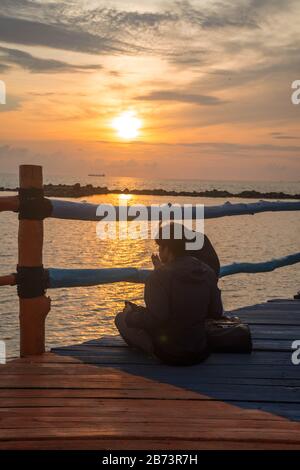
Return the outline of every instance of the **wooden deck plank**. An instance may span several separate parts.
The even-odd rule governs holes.
[[[291,374],[286,374],[285,371],[269,371],[266,367],[266,374],[262,371],[255,369],[251,371],[241,369],[234,366],[228,368],[228,375],[225,367],[215,367],[211,366],[210,368],[202,368],[203,375],[188,378],[185,374],[174,374],[172,381],[177,385],[216,384],[231,384],[262,385],[277,385],[282,386],[286,384],[287,377],[289,380],[289,386],[300,387],[300,382],[299,374],[291,368]],[[0,389],[22,388],[20,389],[31,388],[31,384],[38,388],[53,388],[53,383],[50,385],[40,380],[47,376],[56,378],[69,377],[73,375],[61,372],[48,374],[11,374],[7,375],[1,374]],[[77,387],[75,388],[94,388],[95,382],[99,386],[96,388],[108,388],[102,385],[109,381],[116,381],[116,378],[109,374],[98,376],[87,375],[82,373],[83,371],[79,369],[77,377],[83,380],[94,381],[91,386]],[[158,374],[153,371],[148,371],[148,376],[153,380],[169,382],[169,376],[165,374]],[[12,386],[11,378],[15,379],[24,377],[27,381],[27,385],[16,383],[16,380]],[[56,387],[54,383],[54,388],[60,388],[65,387],[66,381],[62,384],[58,381]],[[132,375],[138,375],[138,369],[132,369]],[[66,384],[72,386],[78,383],[73,381]],[[127,381],[132,385],[138,382],[130,380]],[[33,375],[35,382],[29,380]],[[217,374],[213,373],[212,368]],[[113,388],[119,388],[114,385]],[[38,382],[38,386],[34,385]]]
[[[290,352],[253,351],[251,355],[223,354],[215,354],[210,356],[201,366],[214,365],[257,365],[267,366],[268,365],[280,365],[291,366],[291,356]],[[13,361],[6,364],[5,368],[0,368],[0,375],[12,372],[16,374],[24,372],[29,373],[33,370],[36,374],[43,373],[53,373],[61,371],[67,374],[72,373],[78,373],[82,362],[74,359],[71,357],[64,356],[64,361],[57,361],[53,355],[47,353],[47,359],[42,362]],[[101,347],[98,348],[98,352],[96,356],[92,357],[94,365],[101,362],[101,358],[107,348]],[[146,358],[141,366],[148,366],[146,369],[156,367],[155,361],[150,361]],[[164,371],[168,373],[170,368],[161,364],[159,371]],[[123,348],[121,348],[114,354],[123,355]],[[186,369],[173,367],[172,370],[181,371]],[[199,366],[193,366],[193,370],[198,368]],[[107,373],[106,367],[102,373]],[[65,366],[67,362],[68,367]]]
[[[0,440],[10,442],[16,440],[23,440],[34,439],[42,441],[44,439],[58,439],[77,438],[83,440],[88,440],[92,438],[105,439],[124,439],[124,435],[129,439],[159,439],[188,440],[198,441],[199,447],[203,441],[217,441],[256,442],[287,443],[300,445],[300,431],[295,430],[293,422],[289,429],[281,429],[281,422],[277,429],[266,430],[262,424],[260,428],[249,429],[241,426],[241,422],[236,428],[229,429],[223,426],[217,428],[209,429],[199,426],[199,423],[189,423],[188,427],[182,427],[180,422],[177,426],[172,426],[168,423],[162,423],[158,426],[152,426],[147,423],[138,425],[135,423],[131,427],[130,423],[118,423],[109,425],[109,423],[102,423],[91,426],[82,426],[67,428],[54,426],[38,429],[31,426],[27,428],[5,429],[0,429]]]
[[[270,339],[254,339],[253,342],[253,346],[255,350],[266,351],[272,351],[277,352],[275,351],[290,352],[291,348],[292,340]],[[296,336],[294,339],[298,338]]]
[[[174,408],[174,400],[165,400],[164,405],[162,409],[156,406],[156,401],[147,399],[137,400],[125,399],[123,400],[103,399],[97,401],[96,408],[93,401],[92,407],[87,400],[83,406],[78,406],[77,401],[70,407],[52,406],[45,406],[32,408],[25,406],[16,407],[15,409],[8,408],[0,408],[0,414],[1,418],[14,417],[40,417],[44,416],[59,417],[72,417],[76,416],[89,417],[101,417],[105,419],[128,416],[134,419],[147,418],[156,419],[164,416],[168,419],[175,416],[185,418],[187,413],[192,413],[193,419],[212,419],[225,420],[223,419],[236,420],[238,419],[245,420],[285,422],[284,418],[267,412],[263,412],[252,409],[243,409],[239,406],[224,405],[223,403],[216,402],[213,407],[208,407],[206,402],[200,401],[196,403],[187,399],[179,401]]]
[[[263,338],[253,338],[253,346],[255,350],[287,352],[291,350],[291,344],[294,339],[298,337],[296,332],[294,337],[289,339],[282,339],[262,337]],[[114,352],[107,352],[103,351],[101,355],[102,363],[117,363],[112,360],[117,358],[117,362],[124,363],[143,363],[147,361],[149,363],[158,363],[156,361],[143,355],[132,352],[120,353],[116,351]],[[91,357],[91,358],[99,356],[100,352],[96,347],[88,347],[84,345],[82,346],[72,346],[69,348],[55,348],[54,351],[58,354],[64,356],[72,356],[80,360],[84,357]]]
[[[265,312],[269,311],[272,313],[279,311],[288,310],[289,312],[296,311],[294,312],[299,312],[300,306],[300,301],[291,299],[292,300],[284,301],[269,301],[267,302],[262,304],[258,304],[239,308],[234,311],[234,313],[239,312],[246,313],[250,311],[258,310],[262,310]]]
[[[208,407],[206,401],[199,401],[195,404],[192,400],[186,399],[179,400],[174,408],[174,401],[170,399],[164,400],[164,404],[163,408],[157,407],[156,400],[150,399],[133,400],[129,399],[117,400],[108,398],[106,399],[92,400],[92,402],[74,399],[73,402],[69,400],[70,406],[65,408],[55,404],[52,406],[37,406],[32,409],[27,406],[19,406],[12,410],[8,407],[0,407],[0,413],[1,417],[8,416],[41,416],[45,415],[56,416],[72,416],[76,415],[85,416],[106,416],[130,413],[135,415],[143,409],[143,416],[159,416],[168,415],[184,416],[188,412],[193,412],[193,417],[204,418],[227,419],[252,419],[259,420],[284,421],[285,419],[279,416],[251,408],[243,409],[239,406],[234,406],[220,402],[215,402],[213,407]],[[83,402],[83,406],[77,406]],[[283,404],[282,406],[288,406]]]
[[[144,416],[141,409],[136,417],[129,414],[125,416],[83,416],[74,414],[72,417],[68,416],[35,416],[5,417],[1,418],[1,422],[0,439],[5,437],[5,432],[9,432],[18,429],[20,437],[22,434],[22,429],[26,431],[37,428],[42,431],[54,428],[64,428],[66,432],[75,430],[73,428],[91,428],[100,432],[109,429],[113,430],[118,429],[120,433],[127,428],[135,428],[136,430],[133,436],[138,437],[148,433],[149,424],[151,423],[152,431],[150,435],[153,438],[157,437],[156,428],[162,430],[162,428],[170,429],[178,426],[181,421],[180,432],[173,433],[173,436],[183,438],[186,432],[196,431],[198,437],[202,434],[208,432],[212,432],[217,428],[223,428],[227,431],[235,431],[238,429],[249,433],[264,430],[266,434],[269,432],[279,433],[292,432],[296,434],[294,437],[295,441],[300,443],[300,428],[299,423],[286,421],[281,422],[270,420],[265,421],[252,419],[228,418],[222,420],[221,418],[188,418],[185,416]],[[162,436],[169,437],[172,433],[166,434],[166,431]],[[111,434],[111,436],[116,435],[120,437],[125,435],[123,434]]]
[[[145,440],[137,439],[95,439],[91,438],[87,440],[75,439],[61,439],[53,440],[43,439],[43,441],[29,440],[16,440],[12,442],[0,442],[0,450],[71,450],[104,450],[108,451],[121,450],[132,451],[143,450],[179,450],[179,451],[186,450],[259,450],[299,450],[299,445],[290,443],[254,442],[240,442],[227,440],[225,441],[195,441],[182,439],[177,441],[170,439],[149,439]]]
[[[255,351],[251,354],[266,354],[266,362],[263,361],[263,356],[256,356],[252,363],[251,356],[238,355],[234,358],[231,354],[226,355],[216,354],[207,359],[206,364],[219,365],[240,365],[244,366],[265,364],[266,365],[276,365],[276,358],[279,357],[278,364],[285,364],[286,358],[289,357],[289,365],[291,365],[291,350],[287,351],[266,351],[268,350]],[[118,358],[114,358],[110,363],[106,358],[102,358],[102,353],[101,351],[96,355],[92,356],[88,355],[83,355],[76,358],[71,355],[69,356],[60,356],[65,359],[63,363],[65,367],[83,363],[98,366],[105,366],[105,369],[111,367],[118,367]],[[152,367],[156,367],[158,362],[150,360],[146,359],[139,361],[119,361],[119,367],[125,370],[127,367],[134,366],[139,367],[139,366],[143,367],[147,370]],[[57,360],[52,357],[45,362],[37,361],[37,365],[43,364],[54,365],[54,366],[62,362],[55,361]],[[162,364],[161,367],[165,367]]]

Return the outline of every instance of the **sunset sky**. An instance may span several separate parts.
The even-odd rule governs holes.
[[[15,172],[19,163],[40,163],[48,174],[85,174],[98,171],[109,175],[177,178],[245,180],[300,180],[300,107],[291,103],[291,83],[300,78],[300,0],[182,0],[177,1],[141,0],[77,0],[73,1],[43,0],[0,0],[0,78],[7,86],[7,105],[0,105],[0,172]],[[138,124],[135,132],[117,128],[124,113]]]

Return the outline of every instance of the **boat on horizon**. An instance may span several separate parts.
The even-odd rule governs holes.
[[[107,176],[103,173],[104,174],[88,174],[89,177],[103,177]]]

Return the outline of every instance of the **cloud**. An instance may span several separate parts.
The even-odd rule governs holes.
[[[89,65],[76,65],[70,64],[66,62],[61,61],[52,59],[47,59],[39,58],[34,56],[29,53],[19,50],[15,49],[11,49],[0,46],[0,57],[5,63],[4,67],[8,67],[7,63],[22,67],[34,73],[48,73],[85,71],[94,70],[98,70],[102,68],[102,66],[93,64]]]
[[[179,18],[173,11],[151,12],[124,11],[113,8],[99,8],[86,13],[83,17],[85,22],[89,22],[93,25],[102,25],[103,29],[109,28],[110,32],[119,31],[126,31],[136,32],[148,30],[158,30],[161,26],[173,24],[178,22]]]
[[[186,103],[198,105],[202,105],[209,106],[218,105],[224,102],[218,98],[214,96],[202,95],[185,93],[174,90],[163,90],[161,91],[155,91],[148,94],[138,96],[134,99],[138,100],[151,101],[167,101],[181,103]]]
[[[282,146],[269,144],[239,144],[227,142],[195,142],[197,143],[185,144],[184,146],[192,147],[194,146],[198,147],[202,147],[206,149],[220,150],[225,153],[229,153],[239,151],[249,151],[249,157],[251,157],[251,152],[262,152],[287,153],[285,152],[300,154],[300,146],[296,145],[294,146],[290,145],[286,145]]]
[[[5,144],[4,145],[0,145],[0,159],[2,166],[6,160],[8,163],[9,161],[17,159],[17,160],[21,159],[25,159],[26,160],[29,155],[29,151],[27,148],[23,147],[16,148],[11,146],[12,145]],[[13,164],[15,165],[14,161]]]
[[[19,44],[35,46],[39,45],[56,49],[69,50],[73,51],[91,53],[91,54],[124,52],[125,48],[117,41],[111,41],[98,35],[94,35],[84,31],[79,28],[72,30],[62,23],[54,25],[40,22],[0,16],[0,41]]]
[[[6,104],[2,105],[1,103],[0,108],[0,113],[2,113],[14,111],[20,109],[21,105],[21,99],[18,97],[10,95],[6,95]]]
[[[300,138],[299,136],[290,135],[280,132],[273,132],[270,134],[274,139],[283,140],[299,140]]]
[[[230,54],[230,68],[234,70],[238,66],[242,69],[247,63],[252,64],[254,77],[256,67],[263,69],[263,61],[276,63],[278,59],[283,58],[285,53],[284,49],[288,47],[289,36],[294,47],[299,35],[295,18],[299,17],[300,9],[298,0],[288,0],[284,3],[280,0],[225,0],[217,1],[211,0],[200,7],[196,2],[186,1],[176,2],[177,9],[182,11],[177,14],[189,29],[185,35],[176,29],[177,37],[174,49],[166,52],[169,62],[181,68],[186,67],[197,68],[202,72],[211,71],[211,67],[220,68],[227,62]],[[299,57],[299,46],[296,51],[297,57]]]
[[[200,149],[208,152],[212,151],[219,155],[230,155],[234,153],[238,153],[242,151],[247,152],[250,159],[253,152],[263,152],[261,151],[280,153],[300,153],[300,145],[287,145],[283,146],[268,144],[244,144],[229,142],[202,141],[198,142],[163,142],[163,141],[152,143],[154,142],[140,141],[133,141],[129,143],[115,142],[119,147],[125,146],[128,147],[128,145],[146,147],[164,147],[191,148]],[[99,144],[111,146],[112,142],[110,141],[102,141],[97,141]]]
[[[282,0],[240,0],[236,1],[228,0],[212,0],[200,6],[195,2],[187,0],[174,1],[178,11],[178,16],[183,19],[189,24],[198,26],[206,30],[215,30],[229,28],[248,30],[254,30],[259,29],[269,16],[282,12],[286,13],[292,6],[296,4],[297,0],[287,0],[283,3]]]
[[[17,44],[45,46],[55,48],[96,54],[141,52],[145,51],[159,53],[168,51],[174,54],[174,44],[182,40],[186,43],[186,37],[197,39],[199,32],[230,30],[234,29],[249,31],[255,31],[268,16],[282,10],[287,11],[293,0],[288,0],[284,2],[277,0],[243,0],[234,2],[227,0],[213,0],[201,4],[186,0],[166,2],[160,6],[153,6],[152,11],[145,11],[145,2],[141,0],[140,5],[135,9],[126,9],[126,4],[122,8],[106,7],[104,0],[95,9],[88,2],[85,6],[81,0],[43,2],[24,0],[1,0],[0,13],[0,40]],[[184,61],[183,55],[179,53],[178,58],[179,62]],[[197,55],[197,47],[193,48]],[[190,55],[189,61],[193,60]]]
[[[258,27],[253,11],[249,8],[247,8],[245,2],[237,3],[230,1],[217,2],[212,1],[210,5],[206,4],[201,7],[196,7],[189,1],[185,0],[175,2],[179,12],[179,17],[183,19],[189,24],[200,27],[203,29],[212,29],[235,28],[252,29]]]
[[[15,173],[17,167],[22,164],[30,164],[43,165],[45,174],[57,175],[57,165],[59,161],[59,173],[76,174],[81,176],[90,172],[107,172],[111,175],[143,175],[153,173],[157,170],[159,163],[148,158],[142,156],[135,158],[129,157],[126,152],[120,157],[115,157],[109,153],[102,152],[103,157],[99,158],[99,151],[94,152],[82,142],[82,148],[78,149],[78,142],[73,143],[67,142],[56,142],[53,146],[48,143],[44,143],[42,145],[36,145],[30,142],[20,146],[11,145],[10,141],[0,146],[0,158],[1,170]]]
[[[5,72],[11,68],[7,65],[5,64],[0,64],[0,71],[1,73]]]
[[[207,50],[204,49],[202,50],[190,48],[189,50],[178,51],[172,52],[168,54],[168,59],[169,63],[177,65],[177,66],[185,68],[190,67],[198,67],[207,64]]]
[[[57,150],[51,151],[35,149],[26,143],[25,146],[16,146],[10,143],[6,143],[0,146],[0,160],[3,171],[11,172],[15,173],[18,166],[24,164],[43,165],[45,170],[54,172],[57,171],[57,163],[59,160],[61,168],[67,160],[70,168],[72,168],[72,157],[62,149],[61,151]],[[73,161],[75,167],[85,168],[86,162],[80,161],[77,156]]]
[[[183,144],[163,144],[142,143],[129,145],[124,144],[117,147],[110,142],[99,142],[57,141],[25,142],[19,141],[18,146],[14,145],[9,142],[0,145],[0,163],[2,171],[15,172],[18,164],[42,164],[47,179],[53,182],[51,175],[57,175],[57,169],[59,165],[59,174],[85,175],[89,172],[104,172],[112,176],[139,176],[143,177],[178,178],[186,177],[193,178],[197,175],[204,179],[275,179],[272,170],[275,166],[285,168],[284,179],[291,180],[295,179],[299,173],[299,156],[300,146],[284,146],[278,151],[277,146],[255,145],[245,145],[228,142],[195,142],[194,146]]]
[[[158,168],[158,163],[154,161],[143,160],[143,161],[133,158],[126,158],[124,159],[118,159],[114,160],[110,159],[109,160],[101,159],[96,159],[92,165],[93,171],[98,172],[109,172],[109,174],[113,174],[118,175],[122,174],[126,175],[133,174],[140,174],[144,171],[144,174],[154,171]]]

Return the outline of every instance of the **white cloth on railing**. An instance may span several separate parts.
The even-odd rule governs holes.
[[[204,215],[205,219],[216,218],[228,216],[245,215],[251,215],[263,212],[290,211],[296,211],[300,210],[300,201],[257,201],[259,202],[243,203],[234,203],[226,202],[225,204],[213,206],[205,206],[204,211]],[[56,199],[51,199],[53,209],[51,217],[54,218],[74,220],[97,221],[101,220],[103,217],[97,216],[97,210],[100,205],[88,203],[58,200]],[[192,211],[192,217],[194,220],[197,214],[195,204]],[[118,206],[115,207],[117,217],[122,209]],[[147,207],[148,218],[144,220],[148,220],[151,213],[151,208]],[[128,220],[132,220],[134,217],[128,217]],[[158,216],[156,220],[160,220]]]
[[[152,271],[149,269],[125,268],[97,269],[65,269],[49,268],[49,276],[50,288],[74,287],[91,286],[110,283],[121,282],[144,283]],[[281,267],[292,265],[300,262],[300,253],[296,253],[285,257],[268,261],[257,263],[234,263],[221,268],[220,277],[241,273],[250,273],[269,272]]]

